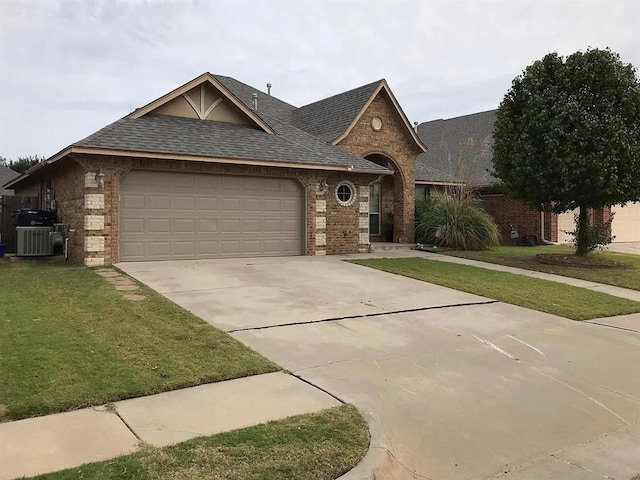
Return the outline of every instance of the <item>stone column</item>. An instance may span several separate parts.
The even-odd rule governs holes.
[[[86,172],[85,177],[84,212],[84,264],[91,267],[104,265],[105,261],[105,197],[98,186],[95,179],[96,172]]]

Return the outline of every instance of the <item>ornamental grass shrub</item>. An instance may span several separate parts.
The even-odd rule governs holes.
[[[481,209],[477,200],[469,197],[448,195],[442,197],[418,202],[416,209],[416,242],[426,244],[434,244],[440,247],[462,250],[485,250],[499,245],[500,237],[498,229],[492,217]]]

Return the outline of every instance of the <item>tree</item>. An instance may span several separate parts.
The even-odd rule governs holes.
[[[41,157],[37,155],[32,156],[20,157],[16,160],[7,159],[4,157],[0,157],[0,163],[5,165],[12,170],[20,174],[24,174],[28,170],[39,163],[46,159],[45,157]]]
[[[534,208],[559,213],[579,208],[576,248],[577,255],[587,255],[588,210],[640,200],[640,82],[632,65],[621,62],[619,55],[609,50],[589,49],[564,58],[553,52],[526,68],[522,74],[514,79],[498,110],[494,131],[494,175],[501,180],[507,193]]]

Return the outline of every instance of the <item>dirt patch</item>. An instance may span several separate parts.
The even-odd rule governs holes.
[[[538,262],[545,264],[582,268],[631,268],[631,265],[619,262],[594,257],[589,255],[585,256],[558,254],[539,254],[535,257]]]

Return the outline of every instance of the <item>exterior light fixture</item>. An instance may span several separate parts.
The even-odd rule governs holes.
[[[320,182],[319,186],[319,190],[322,192],[326,192],[328,189],[328,184],[325,178]]]
[[[95,180],[98,187],[99,188],[104,188],[105,175],[100,168],[98,171],[95,175]]]

